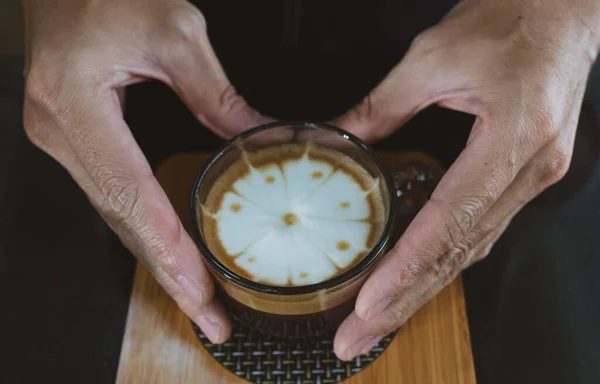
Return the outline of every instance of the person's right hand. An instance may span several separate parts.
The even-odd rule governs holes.
[[[147,79],[161,80],[172,88],[201,122],[223,137],[229,137],[245,129],[268,121],[244,102],[229,83],[210,45],[203,16],[196,8],[184,0],[63,0],[24,0],[26,24],[26,94],[24,102],[24,123],[26,132],[31,141],[62,164],[86,193],[92,203],[125,244],[150,270],[183,311],[201,327],[211,341],[219,343],[227,340],[232,329],[223,307],[213,299],[213,285],[196,246],[184,229],[123,119],[121,105],[124,86]]]

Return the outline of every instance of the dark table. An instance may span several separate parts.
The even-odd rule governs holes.
[[[86,201],[85,196],[57,163],[27,142],[21,124],[21,106],[23,95],[22,58],[0,58],[0,303],[0,383],[112,383],[115,377],[133,274],[134,261]],[[477,376],[480,383],[600,383],[600,199],[600,68],[596,68],[584,103],[570,171],[564,179],[532,202],[517,216],[488,258],[463,274]],[[281,40],[282,51],[228,51],[226,26],[216,26],[212,30],[218,55],[235,86],[258,109],[279,118],[324,120],[336,115],[357,102],[400,59],[402,52],[374,57],[366,50],[360,56],[339,51],[326,54],[298,46],[293,37]],[[175,152],[213,149],[221,141],[200,126],[171,91],[158,83],[145,83],[128,88],[127,120],[153,167]],[[463,148],[473,117],[435,107],[422,112],[397,134],[376,146],[382,149],[413,149],[429,151],[448,166]],[[400,36],[394,43],[405,48],[411,39]],[[241,11],[239,18],[229,22],[249,26]],[[339,47],[334,40],[318,40],[321,45]],[[436,14],[423,23],[435,23]],[[203,8],[209,19],[211,9]],[[311,40],[308,32],[304,42]]]

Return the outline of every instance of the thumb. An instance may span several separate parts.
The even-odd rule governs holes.
[[[437,102],[441,99],[444,91],[450,88],[448,77],[443,75],[444,71],[435,55],[421,55],[413,54],[411,49],[406,56],[386,77],[383,81],[364,98],[362,102],[335,120],[334,124],[346,130],[367,142],[373,142],[384,138],[400,127],[420,111],[428,106]]]
[[[165,48],[160,59],[160,64],[167,78],[167,82],[188,107],[195,117],[217,134],[225,138],[229,138],[249,128],[273,121],[273,119],[263,116],[246,103],[244,99],[236,91],[228,79],[209,41],[203,16],[195,7],[189,6],[185,32],[176,34],[177,41]]]

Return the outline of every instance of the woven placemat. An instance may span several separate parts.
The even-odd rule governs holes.
[[[307,341],[293,341],[279,340],[252,332],[239,323],[233,322],[231,339],[223,344],[214,344],[210,342],[197,326],[193,324],[194,330],[200,341],[208,351],[221,365],[238,376],[252,383],[261,384],[327,384],[338,383],[361,371],[375,361],[387,348],[395,336],[395,332],[383,338],[368,354],[357,357],[350,361],[343,361],[337,358],[333,351],[333,337]]]

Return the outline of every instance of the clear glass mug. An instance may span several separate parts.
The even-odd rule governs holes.
[[[193,186],[190,209],[192,235],[214,280],[217,294],[234,320],[262,334],[287,339],[318,337],[334,333],[340,324],[353,310],[358,292],[373,269],[398,238],[413,217],[429,197],[440,177],[440,173],[422,163],[401,164],[397,169],[388,170],[373,150],[359,139],[345,131],[327,124],[278,122],[265,125],[244,132],[226,143],[201,169]],[[201,207],[215,182],[224,171],[241,157],[244,151],[252,151],[272,146],[294,143],[307,144],[309,141],[337,150],[357,162],[375,179],[380,181],[386,215],[383,230],[376,244],[362,260],[345,272],[320,283],[301,286],[272,286],[250,280],[232,271],[211,252],[203,236],[203,213]]]

